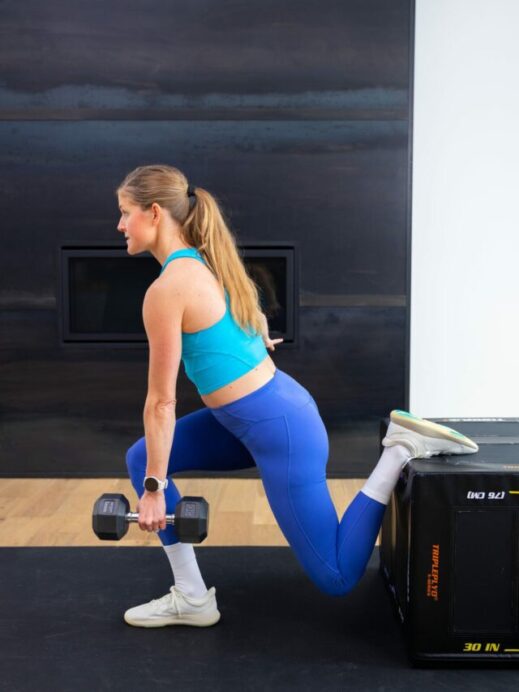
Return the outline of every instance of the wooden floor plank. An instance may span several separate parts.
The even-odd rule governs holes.
[[[0,547],[71,546],[140,546],[161,547],[157,535],[142,532],[137,525],[131,525],[125,537],[119,542],[101,541],[92,533],[91,516],[94,501],[104,492],[121,492],[129,499],[132,511],[136,509],[137,500],[135,492],[128,479],[17,479],[0,479]],[[201,546],[282,546],[287,545],[269,506],[262,483],[259,479],[211,478],[178,478],[174,480],[182,495],[203,495],[210,504],[210,529],[208,537]],[[339,519],[364,482],[360,479],[347,480],[336,479],[327,481]]]

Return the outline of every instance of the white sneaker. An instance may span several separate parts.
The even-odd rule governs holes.
[[[211,587],[203,597],[199,598],[189,597],[172,585],[169,593],[158,599],[152,600],[148,603],[131,608],[125,612],[124,619],[129,625],[144,627],[161,627],[169,625],[188,625],[204,627],[216,624],[220,618],[220,613],[217,608],[215,593],[215,588]]]
[[[388,447],[400,444],[404,446],[410,451],[414,458],[427,458],[438,455],[469,454],[478,452],[479,448],[477,444],[469,438],[450,428],[415,416],[408,412],[400,410],[392,410],[390,416],[390,424],[387,430],[386,436],[382,441],[383,446]]]

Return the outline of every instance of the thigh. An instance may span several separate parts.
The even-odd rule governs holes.
[[[207,407],[181,417],[176,420],[173,442],[167,471],[168,475],[176,472],[188,470],[200,470],[227,471],[248,468],[255,465],[254,459],[242,442],[217,421]]]
[[[337,514],[331,498],[326,480],[326,467],[329,450],[328,437],[323,423],[312,402],[296,411],[280,417],[255,423],[242,440],[253,455],[260,472],[270,506],[283,533],[303,567],[316,584],[328,592],[335,587],[332,583],[342,584],[342,578],[338,570],[336,545],[338,525]]]

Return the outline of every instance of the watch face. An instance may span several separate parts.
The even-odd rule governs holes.
[[[157,491],[159,486],[158,482],[155,478],[151,477],[149,477],[145,479],[145,489],[149,491]]]

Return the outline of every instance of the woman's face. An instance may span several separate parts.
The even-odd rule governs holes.
[[[152,228],[150,222],[150,211],[143,210],[126,195],[121,192],[118,196],[121,215],[117,230],[122,233],[127,237],[127,250],[129,254],[136,254],[145,251],[152,235]]]

